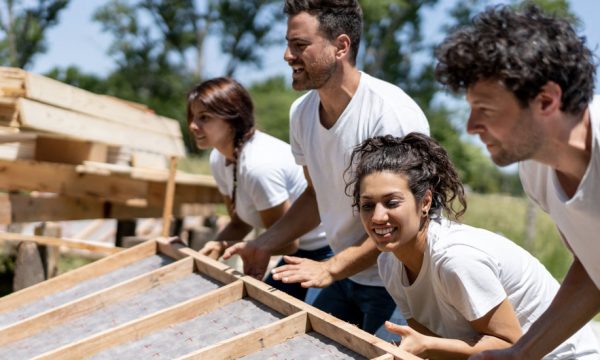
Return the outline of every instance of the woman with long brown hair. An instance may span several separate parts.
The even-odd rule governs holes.
[[[211,170],[220,191],[223,195],[231,220],[213,241],[208,242],[200,252],[215,259],[221,257],[226,248],[242,240],[254,228],[268,228],[282,216],[306,187],[306,181],[301,167],[295,164],[289,144],[260,131],[255,128],[254,109],[250,95],[243,86],[231,78],[221,77],[205,81],[193,88],[188,94],[187,115],[188,125],[198,148],[203,149],[213,148],[210,157]],[[294,255],[319,261],[330,257],[332,253],[327,243],[323,229],[319,226],[301,237],[298,242],[298,249]],[[268,277],[267,283],[303,300],[307,291],[298,284],[285,284]],[[294,252],[288,248],[281,249],[281,253]]]

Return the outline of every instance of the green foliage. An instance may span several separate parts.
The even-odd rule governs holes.
[[[5,0],[0,7],[0,30],[4,35],[0,40],[0,64],[6,66],[28,68],[32,63],[35,56],[46,51],[47,47],[45,35],[46,30],[54,26],[58,23],[60,13],[68,4],[70,0],[38,0],[36,5],[25,7],[20,4],[15,4],[15,0]]]
[[[526,219],[527,199],[520,197],[514,197],[495,194],[486,194],[469,193],[467,197],[468,208],[463,220],[464,223],[489,230],[503,235],[526,249],[540,260],[555,278],[562,279],[566,273],[572,261],[572,256],[560,238],[551,218],[535,206],[535,231],[532,239],[527,239],[526,232]]]
[[[258,128],[284,141],[289,142],[289,113],[290,107],[294,100],[303,94],[293,90],[287,86],[283,77],[275,77],[254,85],[249,90],[252,96],[255,107],[255,112]]]

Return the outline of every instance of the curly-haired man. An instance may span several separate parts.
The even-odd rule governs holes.
[[[600,98],[593,99],[595,68],[592,53],[566,20],[547,15],[534,6],[518,9],[506,6],[488,8],[475,17],[470,26],[458,29],[447,37],[437,50],[436,76],[440,82],[455,91],[464,89],[471,109],[466,131],[479,135],[495,163],[502,166],[518,162],[521,180],[527,194],[551,216],[565,242],[574,255],[574,260],[559,292],[546,311],[512,348],[481,353],[475,359],[540,359],[581,327],[600,311],[600,191],[597,186],[600,181]]]

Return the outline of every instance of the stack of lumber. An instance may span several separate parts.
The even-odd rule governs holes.
[[[246,277],[225,265],[198,254],[190,249],[157,238],[91,264],[0,299],[0,349],[3,358],[70,359],[92,358],[97,359],[267,359],[418,359],[384,341],[250,277]]]
[[[156,115],[143,105],[89,92],[51,79],[15,68],[0,67],[0,224],[35,221],[49,221],[106,218],[129,219],[161,216],[165,197],[165,187],[168,177],[169,157],[185,157],[185,149],[178,121]],[[177,172],[173,212],[175,216],[205,215],[212,210],[205,205],[222,201],[212,177]]]

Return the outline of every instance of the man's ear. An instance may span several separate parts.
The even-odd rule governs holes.
[[[562,102],[562,90],[560,86],[556,83],[552,81],[548,81],[545,85],[542,86],[537,96],[534,98],[533,103],[535,110],[544,115],[549,115],[556,112],[560,110]]]
[[[337,47],[336,54],[336,58],[339,59],[349,56],[349,55],[351,51],[351,41],[350,37],[346,34],[341,34],[336,38],[335,43],[336,49]]]

